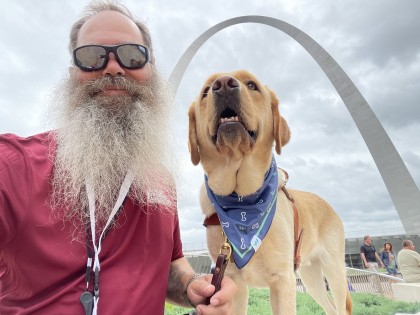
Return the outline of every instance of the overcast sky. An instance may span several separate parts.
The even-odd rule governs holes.
[[[184,76],[175,101],[175,117],[184,177],[179,180],[179,206],[182,238],[187,249],[194,243],[206,242],[197,193],[203,179],[201,166],[194,167],[190,162],[187,144],[187,108],[197,95],[205,79],[214,72],[248,69],[275,91],[281,103],[280,110],[288,122],[292,133],[291,141],[277,158],[278,165],[287,170],[290,176],[288,187],[314,192],[328,201],[343,220],[347,237],[401,233],[405,231],[377,168],[358,130],[344,104],[322,70],[303,48],[287,35],[271,27],[258,24],[243,24],[230,27],[213,36],[197,53]],[[167,78],[186,48],[202,33],[212,26],[227,19],[244,15],[264,15],[285,21],[304,31],[326,49],[350,77],[372,108],[397,149],[418,187],[420,186],[420,18],[420,0],[396,0],[351,1],[269,0],[261,1],[227,0],[198,1],[128,0],[123,3],[147,23],[151,30],[159,70]],[[51,127],[45,124],[46,97],[65,74],[70,64],[70,56],[67,49],[69,29],[88,1],[84,0],[59,1],[3,0],[0,16],[0,133],[13,133],[26,136],[47,130]]]

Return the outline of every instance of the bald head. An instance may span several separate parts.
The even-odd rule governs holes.
[[[98,43],[105,44],[116,44],[114,38],[118,38],[120,42],[117,44],[128,43],[139,43],[144,44],[144,40],[141,32],[134,22],[126,16],[121,13],[114,11],[102,11],[89,18],[81,27],[79,33],[76,46],[82,46],[82,45]]]
[[[414,250],[414,246],[412,241],[410,240],[403,240],[402,244],[403,248],[408,249]]]
[[[133,22],[141,33],[145,46],[149,47],[150,58],[150,62],[153,64],[155,60],[154,57],[152,41],[149,29],[147,27],[142,21],[134,16],[124,5],[118,4],[114,2],[108,1],[96,1],[85,7],[82,15],[73,25],[70,34],[69,50],[70,54],[77,46],[80,29],[89,19],[98,14],[105,11],[110,11],[117,12],[126,17]]]

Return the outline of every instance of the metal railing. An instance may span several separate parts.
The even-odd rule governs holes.
[[[392,283],[403,283],[406,281],[400,277],[396,277],[380,273],[364,270],[346,267],[349,290],[355,292],[362,292],[367,293],[380,294],[389,297],[393,297]]]
[[[393,298],[392,283],[403,283],[406,281],[399,277],[395,277],[383,274],[354,268],[346,267],[348,287],[350,292],[367,293],[378,294],[388,297]],[[296,285],[297,291],[302,293],[306,293],[306,289],[304,285],[298,276],[296,280]],[[329,283],[325,282],[326,287],[328,290],[328,284]]]
[[[183,251],[186,256],[195,256],[200,255],[204,253],[208,253],[207,243],[205,242],[195,242],[191,243],[183,243]]]

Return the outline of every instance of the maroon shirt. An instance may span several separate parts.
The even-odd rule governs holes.
[[[85,243],[72,240],[72,224],[64,222],[51,214],[51,210],[46,204],[51,187],[49,180],[52,172],[52,162],[48,157],[51,141],[48,132],[23,139],[10,134],[0,136],[0,314],[44,314],[83,315],[84,311],[79,299],[86,286],[85,277],[87,254]],[[100,283],[100,295],[97,314],[140,314],[149,315],[163,314],[168,275],[171,261],[183,257],[178,220],[175,202],[170,203],[174,212],[160,211],[164,206],[156,202],[140,207],[128,199],[124,205],[124,211],[118,216],[118,227],[111,230],[102,241]]]

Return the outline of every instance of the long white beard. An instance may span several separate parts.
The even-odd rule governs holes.
[[[61,95],[58,99],[55,112],[60,126],[56,132],[57,142],[57,150],[54,159],[54,169],[52,181],[53,189],[51,197],[51,206],[55,209],[64,209],[63,219],[73,221],[76,219],[86,223],[89,217],[85,183],[89,183],[95,192],[96,204],[96,221],[99,227],[106,221],[116,201],[123,179],[130,169],[135,175],[129,196],[139,203],[145,202],[146,190],[161,184],[173,197],[175,193],[173,177],[177,168],[171,145],[168,117],[171,117],[172,98],[164,82],[158,75],[154,75],[150,82],[141,84],[122,78],[112,81],[113,85],[119,85],[129,90],[131,95],[126,97],[95,96],[104,85],[110,84],[108,77],[81,85],[72,80],[68,80],[60,91]]]

